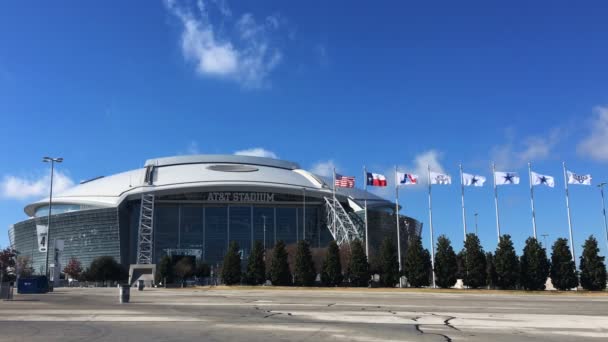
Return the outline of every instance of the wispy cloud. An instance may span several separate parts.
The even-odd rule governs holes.
[[[504,144],[495,146],[492,148],[490,153],[492,161],[500,168],[517,168],[522,166],[531,161],[538,161],[547,159],[551,156],[554,149],[561,139],[562,134],[565,133],[560,129],[556,128],[551,130],[548,134],[542,135],[530,136],[522,138],[515,138],[513,133],[509,133],[508,142]]]
[[[50,183],[50,175],[45,175],[40,177],[34,178],[23,177],[11,175],[5,175],[0,184],[0,197],[7,199],[11,199],[22,200],[32,198],[48,196]],[[53,193],[60,193],[69,188],[74,187],[74,182],[67,174],[55,170],[53,182]]]
[[[310,170],[312,173],[320,176],[327,177],[333,177],[333,170],[339,168],[333,160],[326,160],[324,161],[320,161],[314,164]]]
[[[608,161],[608,106],[598,106],[593,109],[594,114],[589,123],[589,129],[587,137],[582,140],[577,146],[577,150],[579,154],[597,161],[604,162]]]
[[[277,159],[279,159],[278,158],[277,154],[273,152],[260,147],[255,147],[257,148],[253,148],[237,151],[233,154],[238,155],[260,157],[270,158]]]
[[[197,73],[202,76],[232,80],[237,82],[246,88],[259,88],[268,85],[268,78],[271,72],[279,65],[283,58],[283,54],[280,48],[273,42],[273,37],[281,28],[284,22],[283,18],[277,14],[270,15],[259,21],[250,13],[245,13],[234,20],[233,13],[225,1],[221,0],[206,2],[199,0],[195,9],[189,4],[178,3],[174,0],[165,0],[166,6],[170,12],[178,18],[182,26],[181,41],[181,47],[184,57],[187,61],[195,63]]]

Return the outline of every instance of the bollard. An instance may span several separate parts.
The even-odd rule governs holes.
[[[128,285],[121,285],[119,289],[120,304],[121,303],[129,303],[130,297],[130,286]]]
[[[142,280],[138,280],[138,289],[139,291],[143,291],[144,289],[144,281]]]

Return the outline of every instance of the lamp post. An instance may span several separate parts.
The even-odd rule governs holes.
[[[601,183],[597,186],[601,189],[600,190],[602,201],[602,206],[604,221],[604,225],[606,237],[606,241],[607,247],[608,249],[608,224],[606,214],[606,210],[604,194],[604,186],[608,183],[604,182],[602,183]]]
[[[543,236],[543,242],[546,249],[547,247],[546,242],[546,238],[550,235],[546,234],[541,234],[542,238]]]
[[[48,280],[50,280],[49,265],[49,252],[50,248],[51,226],[52,199],[53,189],[54,164],[63,162],[63,158],[55,158],[44,156],[42,161],[46,163],[51,162],[50,190],[49,197],[49,204],[47,220],[47,226],[46,249],[46,253],[45,272]]]

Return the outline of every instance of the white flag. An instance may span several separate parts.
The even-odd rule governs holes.
[[[555,186],[554,177],[546,175],[539,174],[534,172],[531,172],[531,181],[532,185],[544,185],[552,188]]]
[[[451,178],[449,175],[435,172],[431,171],[430,174],[431,184],[447,185],[451,184]]]
[[[396,172],[396,182],[398,186],[405,185],[413,185],[418,184],[418,175]]]
[[[497,185],[502,185],[519,184],[520,180],[520,178],[517,173],[513,172],[502,172],[496,171],[495,173],[494,171],[495,183]]]
[[[464,173],[463,172],[463,177],[462,181],[464,186],[471,186],[482,187],[487,179],[483,176]]]
[[[568,180],[568,184],[587,185],[591,185],[592,178],[590,174],[584,175],[579,175],[575,173],[568,171],[567,172]]]

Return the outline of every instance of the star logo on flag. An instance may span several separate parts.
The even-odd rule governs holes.
[[[475,185],[477,184],[479,179],[475,176],[473,176],[473,178],[471,180],[471,185]]]
[[[513,179],[514,175],[509,173],[508,173],[504,176],[505,182],[511,183],[511,184],[513,183]]]
[[[540,180],[541,184],[547,184],[548,179],[544,176],[544,175],[540,177]]]

